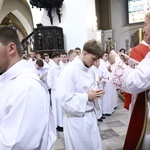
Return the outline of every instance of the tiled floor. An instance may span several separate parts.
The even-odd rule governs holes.
[[[128,120],[128,112],[127,110],[123,108],[123,101],[119,99],[118,100],[118,105],[117,109],[115,109],[113,114],[110,116],[106,116],[106,119],[103,120],[103,122],[98,122],[99,127],[100,131],[100,133],[102,141],[102,146],[103,150],[122,150],[123,144],[125,139],[125,135],[127,130]],[[65,146],[63,132],[58,132],[58,138],[56,142],[54,148],[55,146],[54,150],[65,150]]]

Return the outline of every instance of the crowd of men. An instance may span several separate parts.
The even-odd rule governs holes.
[[[63,89],[65,89],[65,85],[61,85],[61,82],[57,82],[60,74],[64,68],[68,68],[65,66],[68,66],[82,54],[81,50],[78,46],[77,48],[69,50],[68,52],[62,52],[54,51],[50,57],[48,53],[44,53],[41,57],[41,53],[30,52],[30,58],[25,57],[23,54],[23,58],[27,61],[29,65],[37,76],[42,81],[49,91],[50,95],[50,102],[52,109],[54,120],[55,127],[57,131],[62,132],[63,130],[64,125],[63,120],[65,113],[65,109],[59,102],[57,95],[61,95],[62,92],[63,94]],[[108,53],[102,51],[101,58],[95,59],[94,63],[90,66],[86,68],[90,69],[87,71],[90,76],[89,75],[89,80],[91,80],[92,84],[90,87],[94,90],[104,90],[105,94],[101,94],[104,96],[101,96],[92,102],[93,104],[94,102],[93,112],[95,112],[97,121],[102,122],[105,117],[111,115],[117,107],[117,93],[116,88],[109,80],[109,73],[110,75],[112,65],[108,62]],[[59,87],[58,86],[62,89],[58,93],[56,87]],[[65,138],[66,144],[68,140]],[[68,149],[71,147],[69,144]],[[67,78],[69,84],[69,77],[68,79]],[[69,68],[67,72],[71,71],[69,70]],[[72,86],[70,85],[68,84],[68,86]],[[65,90],[65,94],[67,93]],[[82,102],[80,99],[78,100]]]
[[[53,145],[56,140],[56,130],[61,132],[64,131],[64,135],[66,150],[102,150],[102,145],[97,122],[98,121],[102,122],[106,115],[111,115],[117,106],[117,97],[116,86],[122,90],[130,93],[134,96],[131,101],[131,106],[132,112],[128,130],[125,142],[124,149],[137,148],[146,149],[150,147],[149,142],[150,136],[148,115],[147,108],[147,98],[142,101],[138,100],[137,94],[150,88],[149,82],[150,74],[149,67],[146,66],[149,64],[149,52],[146,52],[142,61],[138,62],[130,58],[126,55],[122,53],[117,54],[116,52],[111,51],[110,55],[103,51],[100,43],[93,39],[84,43],[82,51],[78,48],[72,49],[67,53],[66,52],[60,53],[56,51],[51,54],[51,59],[46,52],[42,57],[39,53],[31,52],[28,56],[24,53],[22,53],[20,40],[15,30],[6,26],[0,26],[0,69],[1,73],[0,78],[0,85],[1,89],[0,94],[2,99],[0,107],[0,149],[4,150],[13,149],[33,150],[37,149],[42,150],[48,150],[53,149]],[[149,39],[149,22],[146,22],[144,29],[144,39],[145,41]],[[132,136],[137,132],[132,132],[136,129],[134,126],[139,125],[138,135]],[[132,137],[136,137],[133,142],[130,142]],[[150,94],[147,92],[148,100]],[[136,108],[140,105],[140,110]]]

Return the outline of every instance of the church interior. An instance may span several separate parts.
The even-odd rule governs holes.
[[[9,26],[15,29],[19,36],[22,46],[23,51],[28,55],[32,51],[42,54],[47,53],[51,56],[52,52],[56,51],[61,52],[67,52],[71,49],[78,47],[83,48],[83,45],[87,40],[94,39],[98,40],[101,44],[104,52],[109,52],[113,49],[118,52],[121,48],[125,49],[125,53],[128,54],[130,49],[136,46],[142,39],[142,29],[144,26],[144,15],[148,12],[149,8],[149,1],[144,0],[146,1],[122,0],[59,0],[56,5],[54,1],[38,0],[0,0],[0,24]],[[102,140],[102,144],[103,150],[122,150],[128,125],[128,111],[124,107],[124,97],[123,93],[119,90],[117,90],[118,96],[117,102],[118,102],[117,106],[114,111],[110,116],[105,115],[106,119],[102,122],[98,122],[99,129]],[[56,142],[54,146],[54,150],[65,150],[65,145],[63,132],[57,132],[58,137]],[[135,6],[132,5],[136,2]]]

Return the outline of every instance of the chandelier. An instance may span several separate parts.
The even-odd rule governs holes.
[[[53,25],[53,20],[52,11],[56,11],[56,13],[58,17],[59,23],[61,23],[61,19],[62,11],[61,6],[62,8],[62,4],[64,0],[30,0],[30,4],[32,5],[32,8],[35,6],[41,10],[41,8],[44,8],[46,11],[47,9],[48,15],[50,19],[51,24]]]

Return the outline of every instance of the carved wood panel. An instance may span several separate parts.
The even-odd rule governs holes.
[[[35,28],[34,31],[34,51],[39,51],[44,50],[42,51],[49,50],[55,49],[59,51],[60,50],[64,50],[64,45],[63,30],[62,28],[54,26],[43,26],[41,27]]]

